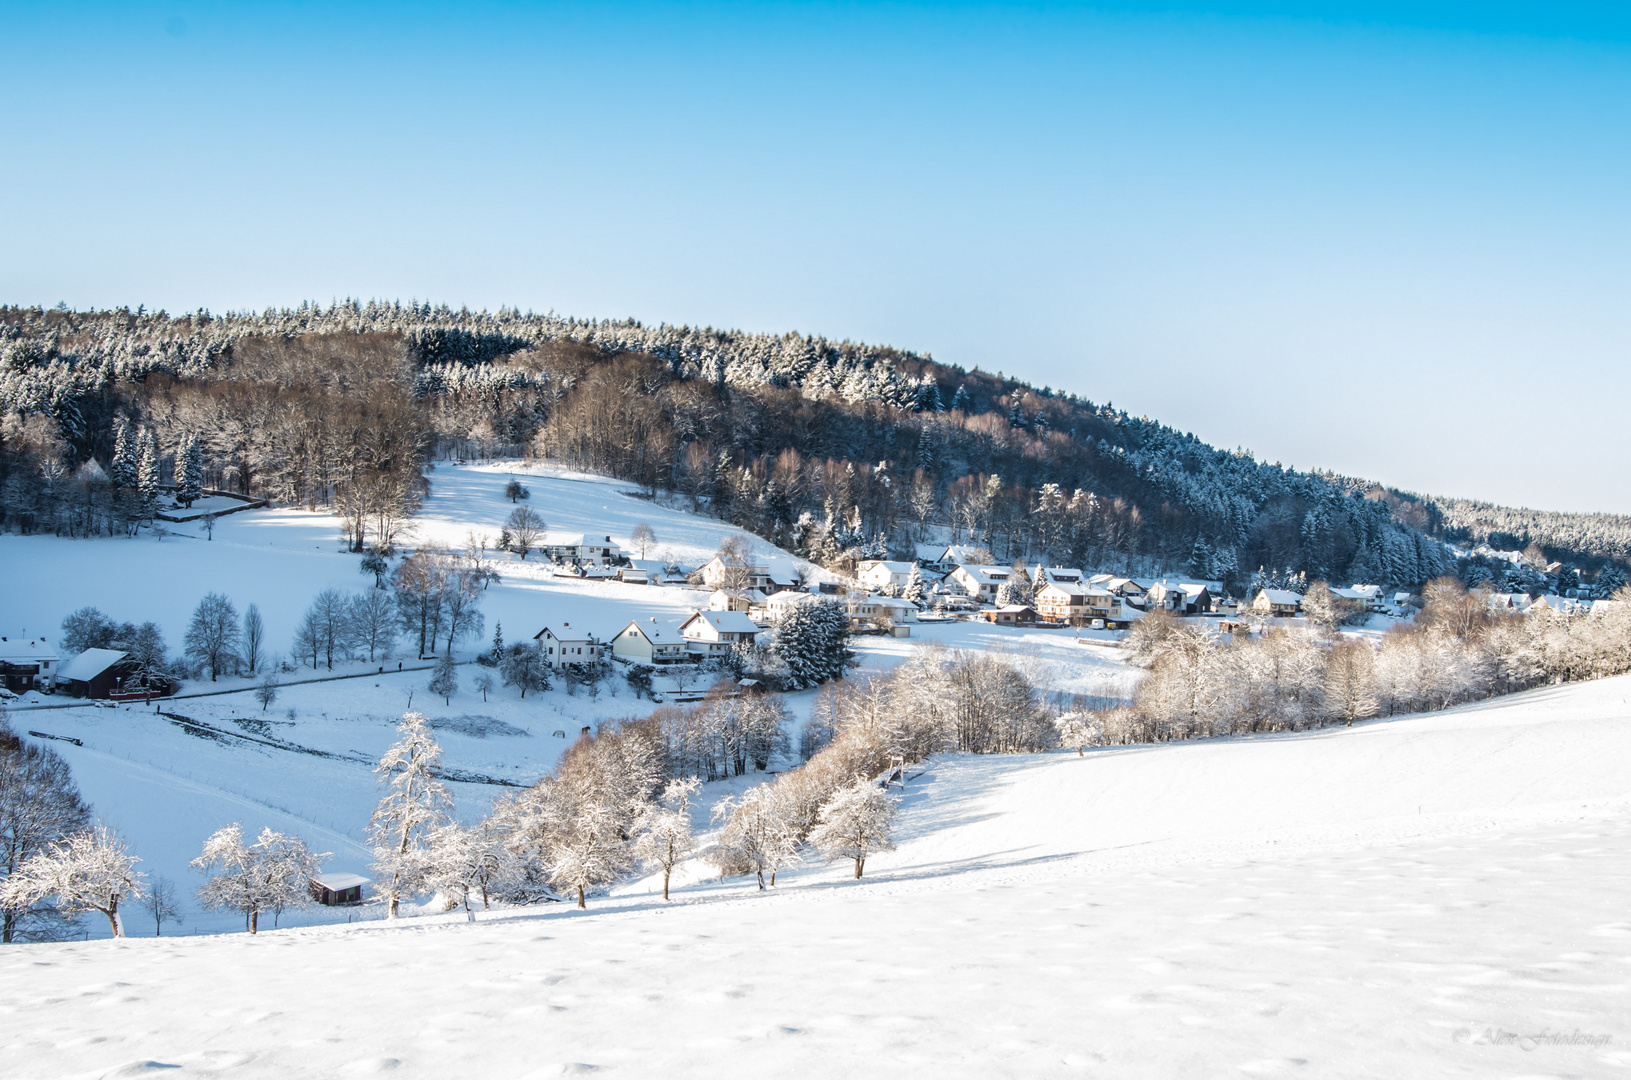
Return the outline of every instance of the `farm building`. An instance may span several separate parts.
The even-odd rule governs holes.
[[[114,692],[120,689],[122,681],[130,675],[128,654],[120,650],[104,649],[87,649],[62,665],[56,674],[57,681],[71,696],[95,699],[106,699]]]

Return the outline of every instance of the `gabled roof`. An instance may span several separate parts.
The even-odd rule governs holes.
[[[1362,596],[1368,600],[1378,599],[1382,596],[1383,586],[1372,584],[1353,584],[1352,591]]]
[[[687,627],[700,620],[710,625],[720,633],[737,633],[758,634],[762,628],[745,613],[737,611],[695,611],[678,625],[682,634]]]
[[[1342,599],[1363,601],[1371,598],[1366,594],[1361,592],[1356,589],[1332,587],[1330,591],[1332,595]]]
[[[1303,596],[1290,590],[1272,589],[1262,589],[1258,595],[1266,597],[1270,604],[1277,605],[1299,606],[1303,600]]]
[[[0,661],[16,663],[35,663],[56,662],[61,658],[43,638],[21,638],[9,635],[0,638]]]
[[[1057,583],[1061,582],[1078,583],[1087,581],[1087,576],[1081,569],[1057,567],[1049,568],[1041,568],[1045,581]]]
[[[938,550],[939,554],[935,557],[935,561],[960,565],[972,563],[976,552],[982,550],[972,545],[952,545]]]
[[[1012,573],[1012,567],[991,565],[968,564],[958,567],[964,574],[980,585],[989,585],[1000,584],[1008,581]]]
[[[654,645],[668,645],[683,644],[684,640],[676,623],[670,620],[658,621],[654,616],[645,621],[633,620],[618,632],[619,637],[625,636],[630,628],[635,629]]]
[[[356,887],[366,886],[371,883],[371,879],[357,874],[340,872],[328,872],[311,876],[311,880],[326,889],[337,892]]]
[[[89,681],[100,675],[114,665],[126,658],[127,653],[118,650],[104,649],[87,649],[63,665],[57,673],[57,679],[67,681]]]
[[[585,630],[571,628],[569,622],[564,622],[557,624],[547,624],[533,637],[536,641],[547,633],[557,641],[588,641],[593,640],[593,634]]]
[[[867,560],[861,572],[863,573],[882,566],[889,574],[908,574],[915,564],[907,561],[875,560]]]
[[[598,547],[617,548],[620,546],[606,534],[594,534],[555,532],[546,532],[539,546],[546,547]]]
[[[1112,595],[1109,590],[1092,586],[1065,582],[1050,582],[1037,591],[1035,595],[1040,595],[1051,589],[1070,596],[1091,596],[1108,597]]]

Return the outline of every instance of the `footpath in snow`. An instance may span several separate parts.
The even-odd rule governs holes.
[[[694,875],[665,906],[647,882],[629,884],[583,913],[556,908],[486,914],[472,926],[459,915],[247,935],[33,946],[0,951],[0,1075],[17,1076],[557,1075],[592,1071],[633,1076],[812,1076],[873,1072],[917,1076],[1607,1076],[1631,1071],[1631,776],[1631,678],[1529,693],[1437,714],[1304,734],[1021,757],[939,759],[908,786],[897,851],[869,859],[865,881],[847,881],[845,867],[810,866],[784,875],[773,893]]]

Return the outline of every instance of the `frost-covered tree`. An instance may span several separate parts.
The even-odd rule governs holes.
[[[1077,748],[1079,756],[1085,756],[1085,748],[1093,739],[1096,733],[1096,727],[1090,714],[1073,712],[1060,715],[1055,718],[1055,725],[1057,729],[1060,743],[1065,747],[1073,746]]]
[[[433,693],[444,698],[444,704],[450,704],[450,697],[458,688],[456,664],[450,654],[444,654],[438,658],[428,689]]]
[[[73,781],[67,763],[50,748],[34,746],[18,738],[0,714],[0,887],[32,857],[86,827],[90,812]],[[53,940],[66,931],[68,919],[55,907],[36,900],[23,905],[0,905],[0,942],[9,943],[20,940]]]
[[[1331,713],[1350,727],[1356,720],[1368,719],[1376,714],[1378,705],[1375,689],[1375,650],[1366,641],[1348,640],[1337,643],[1327,654],[1324,687],[1325,703]]]
[[[846,858],[854,860],[854,878],[862,878],[866,860],[872,852],[893,850],[891,834],[898,803],[894,796],[874,782],[862,780],[840,791],[820,808],[817,825],[810,834],[810,841],[828,861]]]
[[[194,669],[200,673],[207,667],[212,683],[223,670],[230,673],[236,669],[242,637],[237,611],[229,598],[221,594],[212,592],[205,595],[195,610],[184,639],[185,654]]]
[[[547,691],[552,687],[548,675],[549,668],[537,645],[530,643],[518,643],[509,647],[499,660],[499,669],[504,685],[517,687],[523,700],[528,691]]]
[[[140,453],[136,433],[129,421],[121,416],[115,423],[113,452],[108,473],[108,479],[116,489],[132,489],[136,486],[138,464]]]
[[[920,569],[918,564],[914,562],[909,572],[907,581],[902,591],[902,597],[917,606],[922,608],[925,598],[925,588]]]
[[[690,800],[700,787],[700,781],[693,777],[670,780],[664,788],[659,802],[647,808],[637,820],[636,853],[648,871],[655,872],[660,870],[663,876],[663,898],[668,901],[671,875],[675,869],[690,857],[695,849],[690,812]]]
[[[479,671],[472,681],[472,687],[482,694],[483,702],[487,701],[489,693],[494,689],[495,682],[491,674]]]
[[[462,905],[469,912],[471,893],[479,894],[484,910],[490,906],[490,894],[510,871],[513,859],[506,844],[505,830],[500,821],[490,815],[476,825],[467,827],[453,821],[433,831],[427,839],[425,885],[442,896],[449,910]]]
[[[724,822],[709,858],[724,875],[754,873],[761,891],[765,889],[767,872],[773,885],[777,871],[798,861],[796,824],[777,785],[767,783],[751,788],[738,799],[728,796],[715,805],[713,819]]]
[[[160,467],[156,433],[148,429],[140,437],[140,455],[137,468],[136,487],[138,502],[138,514],[142,520],[150,520],[157,511],[160,489]]]
[[[176,473],[176,501],[190,509],[193,502],[202,496],[203,468],[202,444],[196,434],[189,432],[183,439],[178,457]]]
[[[436,776],[442,753],[423,714],[408,712],[399,726],[399,739],[381,759],[375,771],[390,788],[375,809],[370,825],[377,890],[388,902],[389,917],[396,918],[401,899],[422,890],[427,867],[424,849],[431,833],[445,825],[453,802],[450,790]]]
[[[230,910],[243,913],[250,934],[256,934],[261,913],[308,906],[310,881],[328,853],[313,854],[302,839],[263,828],[254,844],[246,844],[240,822],[217,829],[205,842],[200,855],[189,864],[209,878],[197,895],[206,910]]]
[[[143,897],[145,875],[134,868],[139,859],[130,854],[122,839],[103,824],[70,835],[28,858],[0,887],[0,906],[10,910],[27,910],[46,898],[55,897],[59,911],[68,916],[95,910],[106,917],[114,937],[124,936],[119,907],[127,900]]]

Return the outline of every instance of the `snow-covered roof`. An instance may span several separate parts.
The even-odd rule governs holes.
[[[1211,592],[1216,590],[1210,583],[1200,582],[1185,582],[1177,585],[1176,588],[1190,598],[1196,598],[1203,592]]]
[[[356,887],[365,886],[371,883],[370,878],[352,873],[336,872],[331,872],[313,875],[311,880],[328,890],[337,892]]]
[[[766,593],[758,589],[747,589],[740,594],[740,598],[752,604],[764,603],[768,598]],[[731,599],[731,594],[723,589],[715,589],[710,595],[710,600]]]
[[[1008,581],[1012,572],[1012,567],[991,565],[968,564],[958,567],[967,577],[981,585],[991,585],[1000,584]]]
[[[867,560],[862,565],[860,572],[865,573],[874,569],[881,567],[891,574],[908,574],[915,564],[907,561],[877,560]]]
[[[1042,589],[1038,590],[1038,595],[1051,589],[1072,596],[1091,596],[1108,597],[1112,595],[1109,590],[1092,586],[1067,582],[1049,582]]]
[[[683,644],[684,639],[679,630],[678,621],[669,619],[659,620],[655,617],[650,617],[646,620],[633,620],[618,632],[618,636],[624,636],[630,628],[636,629],[653,644]]]
[[[65,681],[90,681],[127,656],[124,651],[96,648],[83,651],[63,665],[57,673],[57,679]]]
[[[738,633],[757,634],[762,628],[745,613],[736,611],[695,611],[680,624],[681,631],[700,620],[706,622],[722,633]]]
[[[1301,604],[1303,599],[1302,595],[1289,590],[1273,589],[1264,589],[1259,592],[1259,597],[1266,597],[1269,603],[1275,605],[1297,606]]]
[[[1041,569],[1046,581],[1056,583],[1078,583],[1086,580],[1086,575],[1081,569],[1073,568],[1054,567]]]
[[[1354,584],[1351,590],[1368,600],[1379,599],[1383,592],[1383,586],[1372,584]]]
[[[1330,589],[1332,595],[1341,599],[1360,601],[1364,601],[1370,599],[1367,595],[1358,591],[1357,589],[1334,587]]]
[[[569,622],[564,622],[557,624],[546,624],[534,637],[535,641],[546,633],[559,641],[590,641],[593,636],[590,632],[581,628],[571,628]]]
[[[1012,613],[1017,614],[1023,612],[1035,610],[1028,605],[1018,604],[1012,604],[992,609],[995,613]]]
[[[1392,601],[1396,604],[1404,604],[1408,603],[1412,596],[1411,592],[1405,591],[1400,591],[1395,593]]]
[[[616,548],[620,546],[606,534],[593,534],[557,532],[545,532],[539,547],[605,547]]]
[[[1625,601],[1606,599],[1600,599],[1590,603],[1590,613],[1594,616],[1605,616],[1625,610],[1628,606]]]
[[[982,549],[972,545],[952,545],[940,549],[934,561],[963,565],[972,563],[976,556]]]
[[[42,638],[22,638],[15,636],[0,637],[0,661],[14,663],[54,663],[60,659],[55,650]]]

